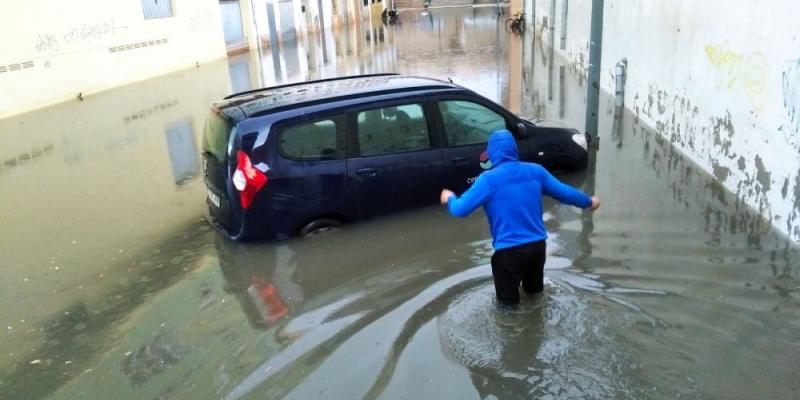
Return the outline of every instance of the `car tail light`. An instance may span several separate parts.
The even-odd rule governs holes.
[[[250,159],[246,153],[242,151],[237,151],[237,167],[233,175],[232,179],[234,187],[240,192],[240,201],[242,209],[246,209],[251,206],[257,193],[265,186],[268,180],[267,176],[262,172],[254,167]]]

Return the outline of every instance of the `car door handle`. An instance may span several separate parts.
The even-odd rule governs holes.
[[[469,161],[470,159],[470,157],[462,156],[451,157],[451,162],[456,164],[459,163],[464,163]]]
[[[359,176],[371,178],[371,177],[375,177],[377,174],[377,170],[373,168],[364,168],[356,171],[356,172]]]

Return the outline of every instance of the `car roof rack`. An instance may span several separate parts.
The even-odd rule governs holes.
[[[378,73],[376,74],[369,74],[355,75],[323,79],[308,81],[304,81],[281,85],[256,89],[235,93],[224,97],[225,100],[242,95],[277,89],[310,84],[349,79],[388,76],[396,76],[400,74],[396,73]]]

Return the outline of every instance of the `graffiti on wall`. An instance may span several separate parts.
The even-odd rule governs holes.
[[[34,46],[38,53],[54,53],[66,47],[78,44],[89,44],[110,36],[113,36],[126,27],[118,26],[113,19],[110,21],[91,23],[85,23],[78,27],[75,27],[62,33],[49,33],[51,32],[37,34]]]
[[[788,67],[783,71],[782,78],[783,100],[783,105],[787,115],[789,123],[784,125],[780,130],[788,130],[795,133],[800,133],[800,58],[789,62]]]
[[[210,11],[205,13],[199,13],[189,17],[188,19],[188,23],[191,30],[197,32],[211,30],[215,26],[215,22]]]
[[[768,78],[768,62],[766,57],[763,53],[756,51],[746,54],[739,53],[730,49],[726,41],[719,45],[705,45],[705,52],[709,62],[717,69],[717,86],[730,90],[741,90],[753,108],[759,111],[763,109],[767,98]]]
[[[60,43],[54,35],[48,34],[38,34],[36,40],[35,47],[37,51],[42,53],[47,52],[57,52],[60,48]]]

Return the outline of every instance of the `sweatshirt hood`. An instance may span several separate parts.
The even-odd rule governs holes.
[[[488,143],[488,155],[494,167],[504,162],[518,160],[518,150],[516,142],[512,134],[508,130],[502,129],[504,130],[498,130],[491,134]]]

